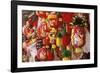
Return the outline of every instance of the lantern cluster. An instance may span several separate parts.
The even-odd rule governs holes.
[[[85,40],[86,36],[85,37],[86,32],[85,29],[85,25],[87,28],[87,21],[84,15],[80,14],[81,15],[74,13],[56,12],[38,11],[34,11],[29,13],[23,14],[23,34],[22,32],[23,37],[23,41],[22,48],[23,48],[22,61],[25,62],[44,61],[61,60],[71,60],[78,59],[80,55],[82,52],[82,46],[86,45],[85,44]]]

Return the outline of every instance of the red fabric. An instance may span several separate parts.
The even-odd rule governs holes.
[[[69,25],[72,20],[72,18],[74,15],[74,13],[70,13],[64,12],[62,14],[63,21]]]

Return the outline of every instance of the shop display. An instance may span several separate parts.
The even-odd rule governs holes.
[[[28,46],[23,49],[27,48],[27,47],[33,44],[36,43],[36,45],[35,46],[36,46],[36,48],[35,47],[30,48],[30,51],[31,49],[35,49],[37,51],[37,54],[35,54],[35,57],[32,57],[32,58],[37,59],[35,61],[49,61],[49,60],[76,60],[76,59],[81,59],[82,57],[81,56],[82,53],[84,55],[84,51],[83,51],[84,48],[83,47],[86,43],[90,39],[86,40],[86,38],[87,36],[86,36],[86,32],[89,32],[89,26],[91,25],[88,23],[89,22],[89,14],[86,13],[75,13],[74,12],[73,13],[71,12],[71,13],[70,12],[55,12],[54,11],[52,12],[52,11],[28,11],[28,10],[26,10],[24,11],[23,9],[22,13],[23,13],[23,27],[22,27],[24,30],[23,30],[23,38],[26,37],[26,40],[23,41],[23,44],[25,42],[28,41],[28,43],[27,44],[29,44]],[[26,60],[27,63],[27,59],[24,59],[25,58],[27,57],[28,58],[32,56],[27,57],[27,54],[26,54],[26,57],[24,57],[25,56],[24,51],[22,51],[23,52],[23,59],[25,63],[25,60]],[[70,50],[67,49],[66,47],[68,46],[70,47]],[[33,43],[32,40],[36,40]],[[26,18],[27,15],[27,20],[24,19]],[[76,58],[72,57],[75,56]],[[48,54],[50,57],[48,57]],[[89,39],[90,37],[88,36]],[[26,13],[25,15],[24,13]],[[89,33],[89,35],[91,34]],[[57,51],[56,49],[58,49]],[[60,51],[59,49],[61,49]],[[90,53],[89,51],[88,53]],[[28,60],[30,62],[30,60]],[[85,31],[88,30],[88,31]],[[86,55],[89,56],[89,55]],[[23,46],[24,47],[24,45]],[[84,58],[85,59],[85,57]]]

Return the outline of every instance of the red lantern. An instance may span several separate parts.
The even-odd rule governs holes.
[[[44,61],[53,60],[54,58],[53,54],[49,49],[45,48],[40,48],[37,52],[37,59],[41,61]]]
[[[69,34],[67,34],[63,36],[62,39],[62,44],[65,48],[68,44],[70,44],[71,39]]]
[[[71,31],[71,28],[70,23],[72,20],[73,15],[74,17],[74,13],[68,12],[64,12],[60,15],[62,15],[63,20],[66,24],[66,29],[68,34],[69,33],[70,35]]]
[[[72,45],[75,47],[82,47],[85,43],[85,28],[80,26],[74,25],[76,26],[73,26],[71,37]]]

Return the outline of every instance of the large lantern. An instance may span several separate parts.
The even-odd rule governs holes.
[[[74,16],[73,19],[72,24],[71,22],[72,27],[71,38],[71,42],[74,47],[82,47],[85,43],[85,37],[86,39],[85,33],[86,35],[85,29],[87,25],[85,16],[76,15],[78,16]]]
[[[72,25],[71,38],[71,43],[74,48],[73,51],[74,49],[74,53],[77,59],[79,58],[83,50],[82,47],[85,45],[86,41],[85,43],[86,39],[86,33],[85,29],[87,26],[87,21],[85,17],[86,16],[84,16],[81,14],[76,14],[78,15],[74,16],[71,24]]]

